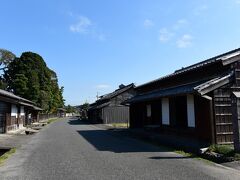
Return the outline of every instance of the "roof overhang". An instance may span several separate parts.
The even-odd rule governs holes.
[[[238,92],[234,91],[233,94],[235,97],[240,98],[240,92]]]
[[[235,62],[240,60],[240,51],[238,51],[232,54],[226,55],[217,59],[217,60],[221,60],[223,65],[227,65]]]
[[[169,88],[165,89],[162,89],[143,94],[139,95],[136,96],[124,102],[124,104],[130,104],[140,102],[148,101],[165,97],[177,96],[189,94],[197,94],[201,96],[205,96],[208,93],[231,82],[232,80],[233,73],[231,72],[230,74],[224,75],[205,81],[197,82]]]
[[[23,102],[19,102],[19,104],[27,107],[36,111],[43,111],[43,109],[33,105],[34,104],[31,104]]]
[[[230,73],[224,76],[215,78],[208,81],[199,85],[200,86],[197,86],[193,89],[196,91],[202,96],[210,92],[227,84],[231,82],[232,80],[233,72]]]

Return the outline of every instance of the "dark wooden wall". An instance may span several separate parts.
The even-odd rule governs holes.
[[[231,67],[234,73],[234,78],[233,83],[226,86],[220,88],[214,91],[214,96],[213,94],[214,100],[214,113],[215,123],[216,143],[219,144],[232,144],[234,140],[233,139],[233,110],[234,108],[232,102],[232,92],[235,91],[240,91],[240,63],[236,61]]]
[[[6,131],[6,113],[10,113],[10,104],[2,101],[0,101],[0,133],[5,133]]]
[[[194,133],[196,138],[210,143],[216,143],[213,141],[215,141],[213,136],[214,136],[213,118],[212,107],[212,101],[201,97],[196,95],[194,96],[195,112],[195,120],[196,126],[194,129],[195,132]]]
[[[143,103],[135,103],[137,104],[132,104],[130,107],[130,128],[142,128],[144,125],[144,121],[146,113],[145,110],[144,106],[145,107]]]
[[[128,123],[129,121],[129,107],[125,106],[109,106],[111,107],[106,107],[102,109],[102,119],[104,124],[119,123]]]
[[[133,88],[129,90],[124,92],[125,93],[120,94],[117,96],[109,100],[110,104],[110,106],[122,105],[120,104],[126,100],[130,99],[131,98],[135,95],[135,90]]]
[[[215,114],[214,112],[215,117],[216,141],[217,144],[224,144],[233,143],[233,130],[232,117],[232,113],[231,94],[232,92],[230,88],[224,87],[226,88],[221,88],[217,90],[214,91],[214,108]]]

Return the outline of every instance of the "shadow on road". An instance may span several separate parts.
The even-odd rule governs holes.
[[[77,125],[86,124],[86,122],[84,122],[81,120],[75,118],[73,119],[69,119],[68,123],[71,125]]]
[[[82,131],[76,131],[85,139],[99,151],[108,151],[116,153],[125,153],[146,152],[171,152],[168,148],[156,146],[143,142],[142,141],[124,137],[125,135],[121,136],[121,132],[117,131],[117,132],[113,131],[99,130],[86,130]]]
[[[77,131],[80,136],[81,136],[97,149],[99,151],[107,151],[117,153],[134,153],[141,152],[139,153],[152,152],[172,152],[172,150],[166,147],[162,146],[156,146],[140,140],[138,139],[133,138],[129,138],[128,133],[126,130],[119,130],[115,131],[105,130],[99,130],[92,129],[88,130],[79,130]],[[190,156],[186,157],[183,157],[178,155],[169,157],[171,156],[166,155],[166,156],[162,155],[164,156],[149,157],[149,159],[157,160],[166,159],[185,159],[194,158]],[[68,123],[71,125],[93,125],[89,121],[76,119],[70,119]]]
[[[158,156],[156,157],[150,157],[149,159],[157,160],[168,159],[191,159],[195,157],[193,156],[170,156],[172,157],[166,156]]]
[[[68,124],[73,125],[85,125],[96,124],[96,125],[99,123],[92,123],[89,121],[85,119],[71,118],[70,120],[69,118]]]

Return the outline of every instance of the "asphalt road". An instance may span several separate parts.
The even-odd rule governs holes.
[[[106,180],[110,179],[115,180],[127,180],[144,179],[148,180],[155,179],[183,180],[192,179],[196,180],[211,179],[232,179],[240,179],[240,175],[237,171],[221,167],[199,160],[183,157],[180,155],[170,152],[164,148],[159,147],[134,139],[125,136],[123,137],[119,136],[117,132],[107,131],[95,126],[82,123],[76,120],[63,120],[51,124],[30,139],[28,143],[19,148],[15,154],[0,168],[0,179],[14,179],[33,180],[37,179],[50,180],[54,179],[59,180],[77,179],[88,180],[93,180],[97,179]]]

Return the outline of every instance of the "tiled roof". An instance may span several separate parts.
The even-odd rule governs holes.
[[[13,99],[18,101],[19,104],[26,106],[31,107],[35,110],[44,110],[40,108],[36,106],[35,107],[35,103],[31,101],[16,95],[10,92],[0,89],[0,95]]]
[[[23,98],[12,93],[4,90],[0,89],[0,95],[6,96],[13,99],[18,100],[19,100],[31,103],[32,104],[33,104],[35,103],[31,101]]]
[[[112,98],[124,92],[133,87],[135,87],[133,83],[130,84],[125,86],[126,87],[120,88],[118,89],[113,92],[102,96],[102,98],[97,101],[107,100]]]
[[[230,74],[220,76],[210,80],[201,81],[174,87],[163,89],[155,90],[148,93],[141,94],[134,97],[124,102],[124,104],[139,102],[151,100],[158,98],[173,96],[182,95],[192,93],[197,93],[201,95],[203,95],[221,86],[223,86],[230,82],[233,75],[233,73],[228,73]]]
[[[198,93],[202,95],[206,94],[206,89],[208,89],[214,86],[215,89],[222,86],[231,81],[231,77],[232,77],[234,73],[232,72],[224,76],[220,76],[216,78],[210,80],[195,87],[194,86],[194,90],[198,92]]]

